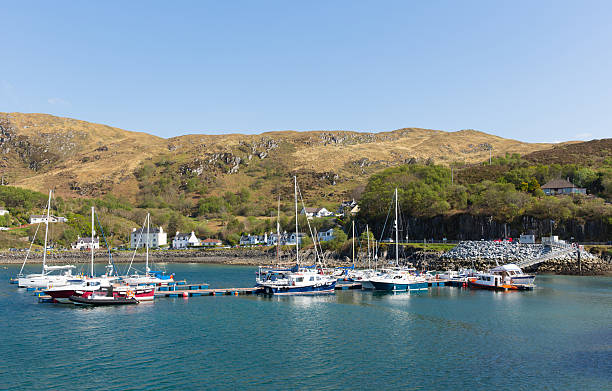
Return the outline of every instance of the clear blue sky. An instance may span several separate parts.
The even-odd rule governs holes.
[[[87,120],[168,137],[191,133],[256,133],[269,130],[334,130],[383,131],[406,127],[422,127],[452,131],[471,128],[525,141],[555,141],[612,137],[612,1],[261,1],[38,1],[4,1],[0,21],[0,111],[41,112]]]

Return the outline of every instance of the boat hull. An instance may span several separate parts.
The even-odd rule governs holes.
[[[476,282],[468,280],[468,286],[473,289],[483,289],[497,291],[521,290],[533,290],[535,287],[531,284],[513,284],[491,285],[480,284]]]
[[[374,290],[375,288],[371,281],[369,280],[361,280],[363,281],[359,281],[362,285],[362,289],[365,290]]]
[[[264,294],[273,295],[300,295],[319,294],[323,294],[334,293],[336,281],[333,282],[316,286],[313,285],[309,286],[288,286],[284,285],[280,286],[263,285],[264,290]]]
[[[99,306],[127,305],[139,304],[138,300],[131,298],[131,299],[112,297],[107,298],[109,299],[91,299],[80,296],[72,296],[68,299],[76,304],[80,305]]]
[[[407,291],[427,289],[429,284],[426,282],[404,282],[406,283],[398,282],[391,282],[373,281],[369,282],[374,286],[374,290],[381,291],[397,292],[398,291]]]

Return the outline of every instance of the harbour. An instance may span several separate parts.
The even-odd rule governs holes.
[[[3,378],[3,385],[9,389],[38,389],[69,388],[78,382],[84,390],[104,388],[119,389],[233,389],[285,388],[287,378],[296,388],[351,389],[367,386],[390,389],[478,388],[485,384],[502,390],[511,388],[498,374],[511,368],[513,375],[512,389],[540,389],[553,388],[596,390],[606,389],[612,379],[610,342],[612,338],[609,327],[612,321],[612,279],[608,277],[581,277],[541,275],[536,290],[524,292],[496,292],[435,286],[415,293],[368,292],[355,289],[338,290],[332,295],[282,297],[258,295],[219,295],[214,298],[161,298],[150,304],[112,308],[79,308],[71,306],[38,304],[32,294],[7,283],[0,284],[0,317],[11,320],[0,325],[0,349],[5,357],[0,371],[17,375]],[[219,289],[252,285],[255,268],[244,266],[177,264],[170,267],[182,281],[204,281]],[[0,278],[5,282],[15,271],[15,267],[0,270]],[[289,347],[295,340],[305,343],[298,351]],[[36,366],[22,366],[23,361],[37,362]],[[303,378],[297,373],[309,373],[309,378]],[[480,349],[486,345],[495,349]]]

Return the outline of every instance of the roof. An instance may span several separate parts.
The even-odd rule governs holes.
[[[506,264],[504,265],[498,266],[494,268],[491,270],[492,272],[501,271],[521,271],[521,269],[515,264]]]
[[[555,179],[546,183],[546,184],[540,187],[543,189],[550,189],[569,188],[576,188],[576,186],[572,183],[564,179]]]
[[[205,239],[201,242],[208,243],[220,243],[221,241],[222,240],[208,238],[206,239]]]
[[[90,237],[82,237],[78,239],[77,242],[90,243],[92,242],[92,238]],[[99,238],[97,237],[95,237],[93,241],[93,243],[99,243]]]
[[[143,234],[154,233],[160,233],[160,228],[150,228],[149,230],[146,228],[139,228],[141,229],[137,229],[132,232],[134,234],[139,234],[142,232]]]
[[[177,233],[175,236],[175,238],[181,239],[186,238],[188,239],[191,235],[191,233]]]

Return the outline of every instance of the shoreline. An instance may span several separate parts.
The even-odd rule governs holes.
[[[149,253],[149,260],[154,263],[186,263],[253,266],[270,265],[276,264],[276,253],[267,249],[239,249],[205,250],[156,250]],[[580,263],[563,259],[552,259],[535,267],[525,269],[524,271],[559,275],[612,276],[612,262],[598,258],[591,260],[584,260]],[[442,253],[415,251],[403,258],[404,263],[409,263],[421,270],[435,270],[440,271],[474,267],[478,270],[486,270],[496,265],[489,259],[456,259],[444,257]],[[64,251],[47,257],[47,263],[51,265],[71,263],[88,265],[90,261],[90,253],[81,251]],[[0,251],[0,265],[21,265],[25,258],[25,252],[13,251]],[[352,262],[348,257],[340,257],[336,254],[326,253],[324,257],[326,267],[351,266]],[[128,263],[132,260],[133,252],[129,251],[112,251],[113,262],[120,264]],[[108,260],[108,251],[95,251],[94,264],[106,264]],[[281,254],[281,265],[294,265],[294,252],[286,251]],[[42,264],[42,255],[39,251],[30,254],[27,263]],[[315,257],[313,252],[306,250],[302,259],[307,263],[314,263]],[[137,253],[133,260],[134,263],[144,263],[145,254]],[[365,253],[356,264],[356,268],[366,268]]]

